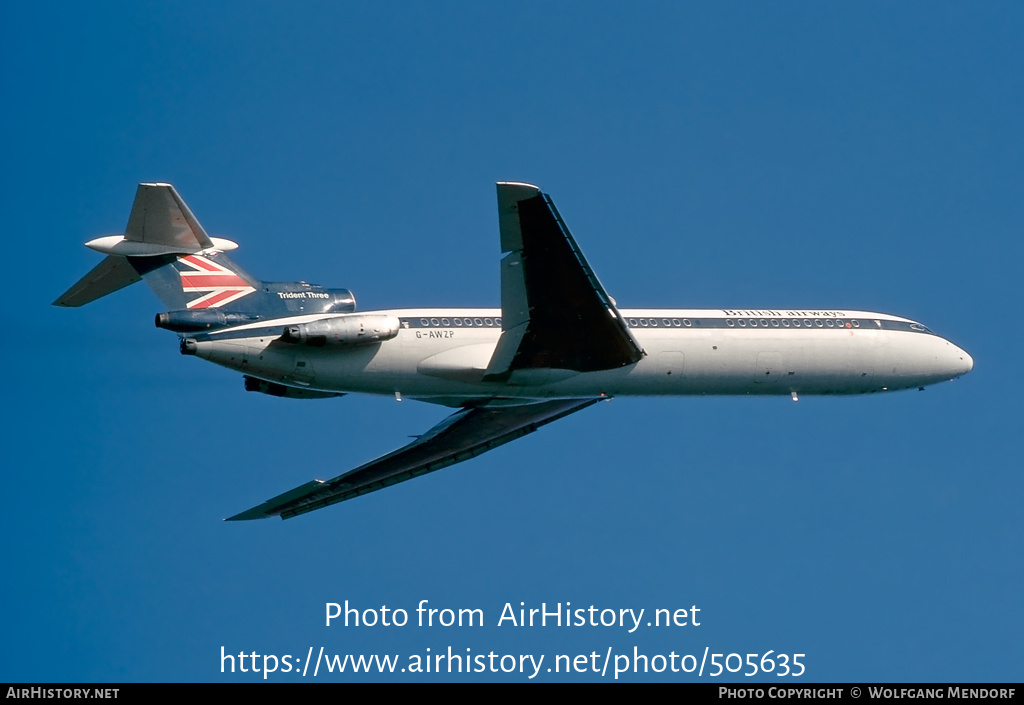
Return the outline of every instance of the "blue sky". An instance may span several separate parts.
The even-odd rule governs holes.
[[[1019,4],[756,3],[528,3],[514,8],[464,3],[111,3],[0,6],[4,154],[1,197],[13,280],[6,289],[5,486],[0,681],[259,681],[262,675],[221,673],[220,654],[395,653],[546,654],[605,654],[802,653],[807,675],[770,682],[1020,680],[1024,628],[1022,546],[1020,262],[1024,196],[1024,47]],[[178,354],[176,337],[152,327],[160,302],[138,286],[73,311],[49,303],[99,260],[82,242],[124,229],[137,182],[172,181],[209,232],[241,243],[235,259],[257,277],[350,287],[362,307],[499,305],[494,181],[535,182],[549,192],[605,286],[623,307],[830,307],[885,311],[919,320],[973,354],[976,369],[965,378],[926,390],[865,398],[714,398],[620,399],[594,407],[465,464],[295,520],[223,524],[221,519],[315,477],[330,477],[397,447],[446,416],[444,408],[363,397],[301,402],[244,393],[239,375]],[[616,609],[701,608],[702,625],[658,629],[497,627],[502,607],[521,603]],[[326,601],[413,611],[423,599],[436,608],[480,608],[484,627],[324,627]],[[374,680],[528,680],[519,673],[396,675]],[[542,673],[535,680],[611,680],[611,675]],[[695,679],[683,673],[622,675],[629,680]]]

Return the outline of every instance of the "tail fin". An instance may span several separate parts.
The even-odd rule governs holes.
[[[100,237],[85,244],[89,247],[107,255],[104,260],[55,301],[53,305],[74,307],[81,306],[141,280],[146,282],[166,306],[172,310],[225,307],[258,290],[261,284],[237,266],[224,252],[238,248],[234,242],[209,236],[170,183],[139,184],[124,236]]]

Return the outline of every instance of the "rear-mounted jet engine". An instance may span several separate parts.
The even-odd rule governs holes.
[[[287,343],[307,345],[313,347],[322,347],[328,344],[350,346],[364,345],[392,339],[398,335],[400,324],[398,317],[388,315],[350,315],[318,320],[308,323],[286,326],[280,340]]]
[[[178,332],[195,332],[244,324],[259,320],[260,316],[253,314],[220,311],[220,309],[202,309],[198,310],[190,310],[174,311],[157,314],[155,321],[156,327]]]

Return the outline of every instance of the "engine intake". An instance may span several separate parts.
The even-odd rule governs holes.
[[[348,315],[318,320],[309,323],[292,325],[285,328],[280,340],[287,343],[319,347],[330,345],[352,346],[365,345],[392,339],[398,335],[400,324],[398,317],[387,315]]]

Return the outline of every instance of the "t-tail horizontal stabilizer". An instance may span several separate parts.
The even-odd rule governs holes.
[[[86,246],[107,255],[104,260],[55,301],[54,305],[68,307],[81,306],[141,280],[142,276],[175,260],[177,256],[194,254],[207,250],[226,251],[236,249],[237,245],[230,240],[209,237],[206,232],[172,185],[160,183],[144,183],[139,185],[124,235],[105,236],[87,242]]]

